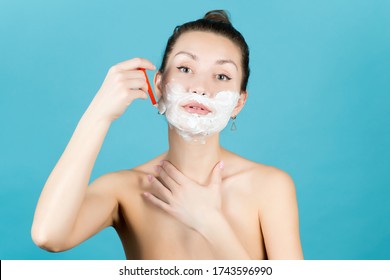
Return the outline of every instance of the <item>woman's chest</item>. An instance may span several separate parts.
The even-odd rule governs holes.
[[[131,203],[133,207],[122,207],[123,217],[127,226],[131,228],[134,241],[137,245],[139,253],[139,258],[146,259],[214,259],[211,247],[206,238],[194,230],[189,228],[168,214],[152,205],[143,199],[141,193]],[[228,184],[225,184],[221,193],[222,203],[222,210],[223,216],[230,226],[236,237],[252,258],[260,259],[265,258],[265,253],[261,231],[258,216],[257,206],[249,191],[242,188],[240,189]],[[224,239],[225,232],[221,231],[217,233]],[[125,248],[126,252],[133,248]],[[135,205],[137,205],[137,210],[133,210]]]

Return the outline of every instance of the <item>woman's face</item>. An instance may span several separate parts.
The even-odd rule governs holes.
[[[205,138],[221,131],[227,124],[230,117],[236,116],[243,106],[246,98],[246,92],[240,92],[242,76],[241,55],[240,49],[235,44],[225,37],[208,32],[191,31],[181,35],[174,46],[169,56],[164,73],[156,73],[155,86],[157,94],[161,97],[158,106],[160,113],[165,113],[168,123],[186,140],[205,142]]]
[[[169,83],[180,84],[187,92],[195,92],[199,94],[205,94],[211,98],[217,93],[223,91],[229,91],[240,92],[240,87],[242,78],[241,51],[231,40],[222,36],[209,32],[191,31],[182,34],[176,43],[168,59],[165,72],[162,78],[162,85]]]

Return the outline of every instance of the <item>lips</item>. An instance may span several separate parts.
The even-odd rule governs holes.
[[[206,115],[210,113],[212,111],[209,109],[204,105],[197,102],[191,102],[182,106],[186,111],[190,113],[202,115]]]

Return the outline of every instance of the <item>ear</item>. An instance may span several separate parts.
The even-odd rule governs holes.
[[[154,86],[156,94],[157,99],[159,100],[161,98],[162,94],[162,73],[159,71],[158,70],[155,74],[154,79]]]
[[[248,92],[246,91],[241,91],[237,104],[233,111],[231,116],[233,117],[237,116],[244,106],[246,102],[248,94]]]

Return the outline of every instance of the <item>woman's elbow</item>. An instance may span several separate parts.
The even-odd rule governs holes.
[[[46,231],[38,229],[37,228],[33,226],[31,230],[31,237],[34,243],[40,248],[50,252],[61,252],[66,250],[66,248],[59,241],[54,234],[50,234]]]

